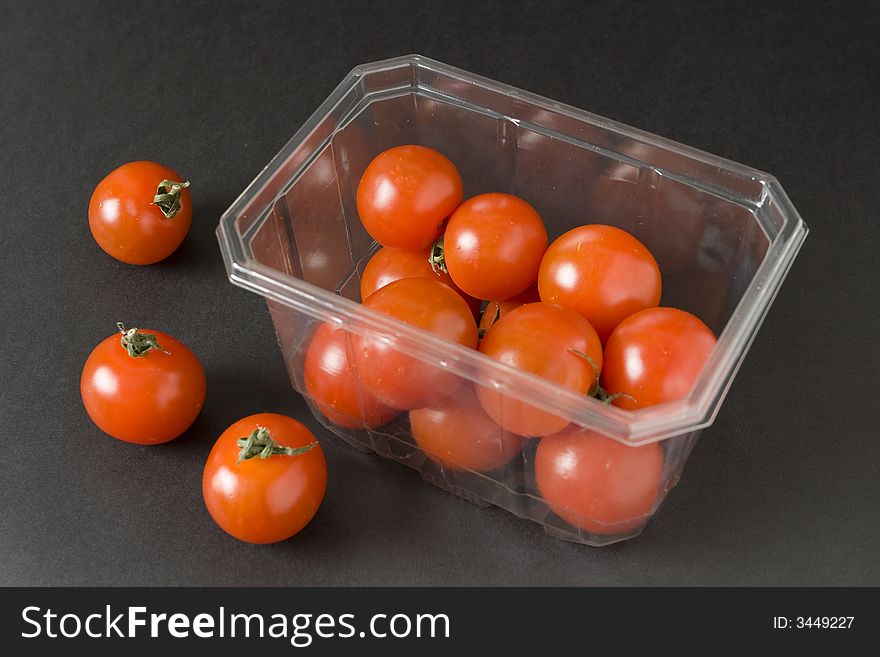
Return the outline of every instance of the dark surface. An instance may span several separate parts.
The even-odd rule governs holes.
[[[716,10],[702,3],[572,3],[566,8],[537,3],[514,10],[502,2],[470,9],[401,3],[376,15],[362,2],[308,6],[304,3],[149,3],[17,3],[0,9],[0,167],[6,179],[2,208],[3,336],[0,342],[0,584],[880,584],[880,452],[877,363],[878,291],[876,194],[880,169],[878,12],[830,3],[787,13],[773,6]],[[598,550],[554,540],[537,526],[497,509],[482,509],[423,483],[413,470],[356,452],[320,430],[288,383],[263,299],[228,284],[213,232],[220,215],[354,64],[415,51],[776,174],[813,231],[750,352],[714,426],[706,432],[662,511],[638,540]],[[256,548],[231,540],[215,526],[202,505],[201,467],[215,437],[235,419],[262,409],[301,418],[323,438],[332,480],[321,512],[302,534],[279,546]],[[163,329],[192,346],[204,363],[210,385],[206,407],[188,434],[164,447],[142,448],[107,438],[89,423],[77,388],[82,362],[117,321]],[[131,159],[155,159],[175,167],[193,182],[195,221],[188,240],[168,261],[152,267],[125,266],[103,254],[89,235],[85,212],[92,188],[109,170]]]

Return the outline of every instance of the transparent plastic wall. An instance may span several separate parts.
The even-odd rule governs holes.
[[[654,505],[643,513],[606,527],[599,519],[579,518],[544,503],[535,481],[535,455],[539,439],[511,437],[495,424],[480,427],[500,452],[491,471],[474,471],[417,447],[406,411],[383,426],[369,427],[337,417],[334,422],[311,401],[315,416],[353,446],[389,457],[418,469],[426,480],[480,504],[493,504],[544,525],[549,534],[597,546],[637,535],[675,483],[701,429],[710,423],[807,230],[773,177],[414,55],[356,68],[224,216],[218,232],[232,281],[266,296],[293,387],[309,399],[303,372],[307,350],[316,329],[325,322],[335,327],[349,359],[358,340],[382,338],[410,358],[457,380],[450,402],[467,408],[478,386],[493,388],[507,404],[528,399],[535,407],[625,444],[662,451],[662,475]],[[461,171],[466,197],[485,192],[507,192],[524,198],[540,212],[552,239],[570,229],[588,223],[610,224],[631,232],[654,253],[663,274],[663,305],[682,308],[699,316],[719,337],[718,346],[688,399],[630,413],[567,392],[525,373],[511,371],[475,352],[438,343],[429,336],[358,307],[360,274],[376,247],[359,222],[355,200],[358,180],[371,159],[381,151],[402,144],[421,144],[442,151]],[[362,404],[370,404],[369,394],[359,391]]]

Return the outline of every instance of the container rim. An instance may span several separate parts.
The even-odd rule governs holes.
[[[771,175],[679,143],[415,54],[359,65],[353,69],[222,215],[216,232],[230,282],[325,322],[344,323],[353,333],[383,336],[406,354],[439,364],[476,383],[496,387],[616,440],[633,445],[657,441],[709,426],[714,420],[733,379],[809,230],[776,179]],[[322,288],[256,262],[237,224],[249,204],[265,189],[293,153],[360,82],[364,75],[408,67],[421,68],[466,81],[648,144],[723,169],[762,184],[762,197],[754,206],[757,215],[768,202],[776,203],[784,221],[778,229],[761,224],[770,241],[766,254],[718,338],[718,342],[689,395],[681,400],[634,411],[625,410],[573,393],[533,374],[515,369],[464,346],[452,344],[428,332],[403,323]],[[271,203],[259,209],[256,225],[245,231],[250,234],[263,223],[279,194],[274,195]],[[340,121],[314,151],[320,152],[347,121]],[[313,160],[307,157],[290,177],[295,179]],[[692,186],[701,186],[697,180],[687,179]]]

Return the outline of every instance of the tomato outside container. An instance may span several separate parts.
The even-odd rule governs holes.
[[[222,216],[217,232],[230,281],[265,297],[293,388],[304,395],[319,422],[353,446],[417,468],[425,480],[483,506],[495,505],[542,525],[547,533],[565,540],[600,546],[637,536],[679,478],[684,464],[703,428],[711,425],[742,361],[809,230],[773,176],[415,54],[356,67]],[[374,155],[403,143],[434,147],[452,160],[463,175],[465,198],[488,191],[519,195],[536,208],[545,222],[551,239],[586,222],[610,224],[628,230],[653,252],[663,273],[663,305],[682,308],[699,316],[718,336],[717,345],[688,397],[678,401],[631,412],[582,396],[359,305],[359,276],[377,247],[359,222],[355,199],[359,178]],[[555,513],[543,499],[534,479],[537,439],[527,439],[515,457],[491,472],[474,472],[427,456],[414,442],[407,412],[382,427],[344,428],[327,420],[307,394],[304,361],[311,337],[323,322],[345,329],[349,356],[354,336],[381,338],[398,351],[464,380],[456,395],[474,395],[474,386],[489,386],[630,447],[659,442],[663,455],[659,494],[650,509],[604,528],[596,519],[581,522],[569,512]]]

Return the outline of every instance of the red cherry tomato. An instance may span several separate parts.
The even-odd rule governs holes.
[[[509,312],[527,303],[533,303],[541,301],[536,284],[531,286],[521,293],[505,300],[495,301],[489,301],[481,316],[479,326],[481,335],[485,335],[492,325]]]
[[[602,369],[603,358],[600,341],[591,325],[576,312],[543,302],[524,305],[508,313],[487,332],[480,345],[480,351],[512,367],[530,372],[580,394],[589,394],[596,382],[596,372]],[[558,432],[568,424],[568,420],[541,409],[494,388],[479,386],[477,392],[484,409],[493,420],[513,433],[529,436],[542,436]]]
[[[90,417],[102,431],[123,441],[141,444],[156,444],[166,442],[179,436],[192,424],[204,404],[206,393],[206,381],[203,369],[197,358],[183,343],[162,332],[134,329],[124,330],[120,324],[120,332],[105,339],[91,352],[83,368],[80,387],[82,400]]]
[[[110,173],[98,184],[91,197],[88,213],[90,231],[98,245],[111,256],[125,263],[141,265],[157,263],[175,251],[187,235],[192,219],[192,203],[188,183],[174,170],[154,162],[136,161],[121,166]]]
[[[448,217],[461,202],[463,195],[462,181],[459,172],[451,161],[435,150],[423,146],[409,145],[396,147],[385,151],[372,160],[364,172],[357,191],[357,206],[359,215],[366,230],[378,243],[389,247],[414,251],[427,250],[439,236]]]
[[[653,510],[661,491],[663,464],[663,451],[657,443],[636,447],[627,446],[590,431],[573,426],[559,433],[540,439],[535,458],[535,472],[537,487],[543,498],[555,513],[570,524],[593,534],[612,535],[630,531],[642,525]]]
[[[327,478],[326,462],[322,450],[309,430],[291,417],[270,413],[261,413],[244,418],[233,424],[217,439],[206,461],[202,481],[203,497],[209,513],[222,529],[239,540],[257,544],[275,543],[289,538],[304,528],[317,512],[325,494]]]
[[[409,410],[430,405],[453,393],[462,382],[461,378],[437,365],[424,362],[398,351],[393,343],[379,337],[354,336],[355,361],[357,370],[366,390],[382,403],[396,409]],[[424,329],[450,341],[472,348],[478,346],[477,327],[473,316],[464,300],[448,286],[435,280],[412,278],[396,281],[378,290],[365,300],[363,305],[416,327]]]
[[[444,236],[444,258],[446,267],[453,280],[466,293],[481,299],[502,300],[522,292],[535,282],[543,254],[547,247],[547,234],[541,216],[525,201],[509,194],[489,193],[474,197],[460,205],[450,218]]]
[[[374,254],[366,266],[361,277],[360,287],[362,300],[367,299],[372,293],[394,281],[409,278],[422,278],[440,281],[450,286],[464,298],[475,317],[479,316],[482,305],[481,301],[462,292],[454,283],[449,275],[438,268],[434,268],[429,261],[430,250],[418,252],[412,251],[405,251],[383,247]]]
[[[485,472],[499,468],[521,451],[523,438],[505,430],[494,422],[485,412],[476,395],[472,386],[466,386],[437,405],[412,411],[409,415],[413,438],[418,446],[434,461],[451,470],[466,470]]]
[[[616,325],[631,314],[659,304],[661,293],[661,275],[654,257],[637,239],[625,231],[611,226],[599,225],[587,225],[568,231],[551,244],[542,260],[538,280],[541,299],[546,302],[559,304],[578,312],[591,323],[604,343]]]
[[[631,397],[618,397],[612,402],[622,408],[636,409],[676,400],[687,396],[714,347],[717,339],[708,327],[694,315],[680,309],[660,307],[641,311],[621,322],[608,339],[605,352],[605,364],[602,376],[603,386],[609,394],[622,393]]]
[[[349,349],[350,334],[343,328],[323,323],[313,335],[305,357],[304,374],[307,393],[314,401],[321,413],[333,423],[346,428],[355,429],[375,428],[392,420],[398,412],[381,404],[363,389],[353,364]]]

